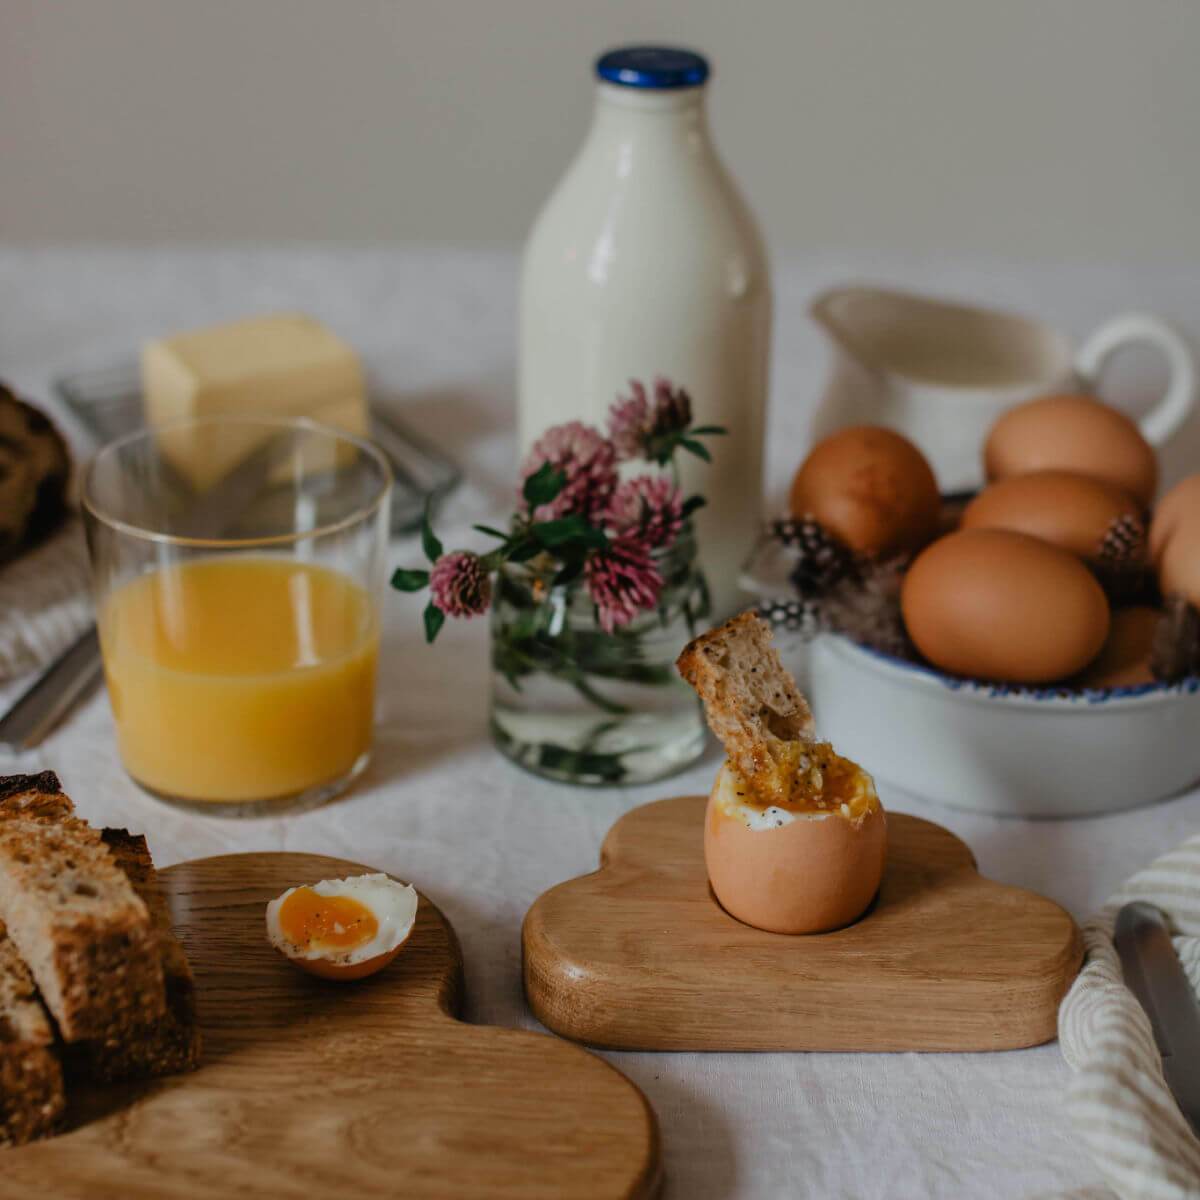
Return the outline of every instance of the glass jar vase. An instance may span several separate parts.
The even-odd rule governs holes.
[[[664,584],[658,605],[610,634],[602,629],[584,580],[555,584],[555,564],[504,564],[498,574],[492,608],[492,735],[500,751],[517,764],[540,776],[572,784],[627,785],[648,782],[677,772],[701,756],[707,736],[698,699],[679,676],[673,663],[688,640],[701,630],[710,608],[707,586],[697,564],[694,532],[687,526],[671,546],[655,556]]]

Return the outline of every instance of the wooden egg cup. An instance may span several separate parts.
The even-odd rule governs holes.
[[[183,863],[160,873],[197,979],[205,1052],[199,1071],[146,1084],[69,1090],[71,1132],[20,1148],[0,1150],[0,1197],[117,1196],[135,1200],[241,1197],[306,1200],[319,1196],[455,1198],[652,1197],[662,1182],[656,1118],[638,1089],[603,1060],[555,1038],[517,1030],[464,1024],[457,1018],[463,995],[462,957],[455,934],[441,912],[422,895],[413,932],[398,958],[375,977],[345,984],[304,975],[269,946],[265,934],[265,904],[291,885],[370,870],[338,859],[302,854],[239,854]]]
[[[769,933],[744,925],[721,909],[708,884],[703,855],[704,797],[692,796],[653,802],[624,815],[607,834],[598,871],[557,885],[533,903],[523,926],[524,982],[530,1007],[546,1027],[566,1037],[601,1047],[639,1050],[974,1051],[1029,1047],[1055,1038],[1057,1006],[1081,964],[1083,942],[1075,922],[1059,905],[1037,894],[982,878],[967,846],[943,827],[907,814],[888,813],[888,861],[880,891],[868,913],[851,926],[824,934],[793,936]]]

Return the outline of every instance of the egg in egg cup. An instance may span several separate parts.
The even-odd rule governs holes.
[[[729,756],[717,775],[706,812],[704,842],[706,869],[716,899],[731,916],[760,929],[787,934],[819,933],[850,924],[863,914],[880,888],[886,857],[886,817],[869,774],[816,739],[810,709],[771,643],[769,626],[750,611],[689,643],[677,662],[678,670],[702,698],[709,724]]]

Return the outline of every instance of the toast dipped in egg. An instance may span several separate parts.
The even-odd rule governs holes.
[[[677,669],[702,699],[708,723],[726,750],[727,758],[718,773],[706,809],[704,842],[706,866],[715,897],[731,916],[766,931],[794,934],[822,932],[852,923],[866,910],[880,887],[886,855],[886,819],[870,775],[816,736],[810,708],[772,646],[769,625],[749,611],[690,642],[677,661]]]

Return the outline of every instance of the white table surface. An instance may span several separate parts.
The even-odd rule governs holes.
[[[360,860],[414,882],[441,906],[460,934],[467,962],[469,1018],[478,1022],[535,1028],[521,990],[519,928],[530,902],[552,884],[594,868],[602,836],[622,811],[662,795],[707,791],[717,755],[666,784],[627,790],[576,790],[533,779],[502,760],[487,740],[487,622],[450,623],[433,652],[422,643],[418,601],[393,594],[388,601],[381,678],[383,714],[373,766],[351,795],[319,811],[286,819],[232,821],[179,814],[143,796],[121,773],[103,695],[81,710],[28,761],[57,769],[83,812],[91,820],[146,831],[159,864],[234,850],[305,850]],[[512,486],[516,254],[435,248],[123,249],[0,249],[0,377],[42,403],[56,374],[120,360],[145,336],[264,310],[305,309],[355,343],[401,410],[457,457],[469,477],[438,522],[447,545],[473,544],[468,524],[506,512]],[[607,1056],[646,1092],[661,1122],[670,1197],[1019,1197],[1095,1184],[1098,1175],[1073,1140],[1059,1108],[1066,1070],[1055,1044],[1033,1050],[986,1055],[712,1054],[619,1053]],[[835,280],[870,279],[987,301],[1044,316],[1078,337],[1120,308],[1150,308],[1200,333],[1200,270],[894,260],[828,253],[778,264],[768,484],[778,499],[806,444],[806,422],[824,371],[824,351],[804,312],[811,293]],[[998,819],[949,811],[883,787],[885,805],[938,820],[968,841],[988,876],[1043,891],[1083,917],[1137,867],[1180,841],[1200,825],[1200,790],[1140,811],[1066,823]],[[1194,427],[1167,460],[1168,476],[1200,466],[1200,435]],[[392,548],[394,564],[418,561],[411,540]],[[1134,392],[1153,386],[1141,363],[1131,376]]]

